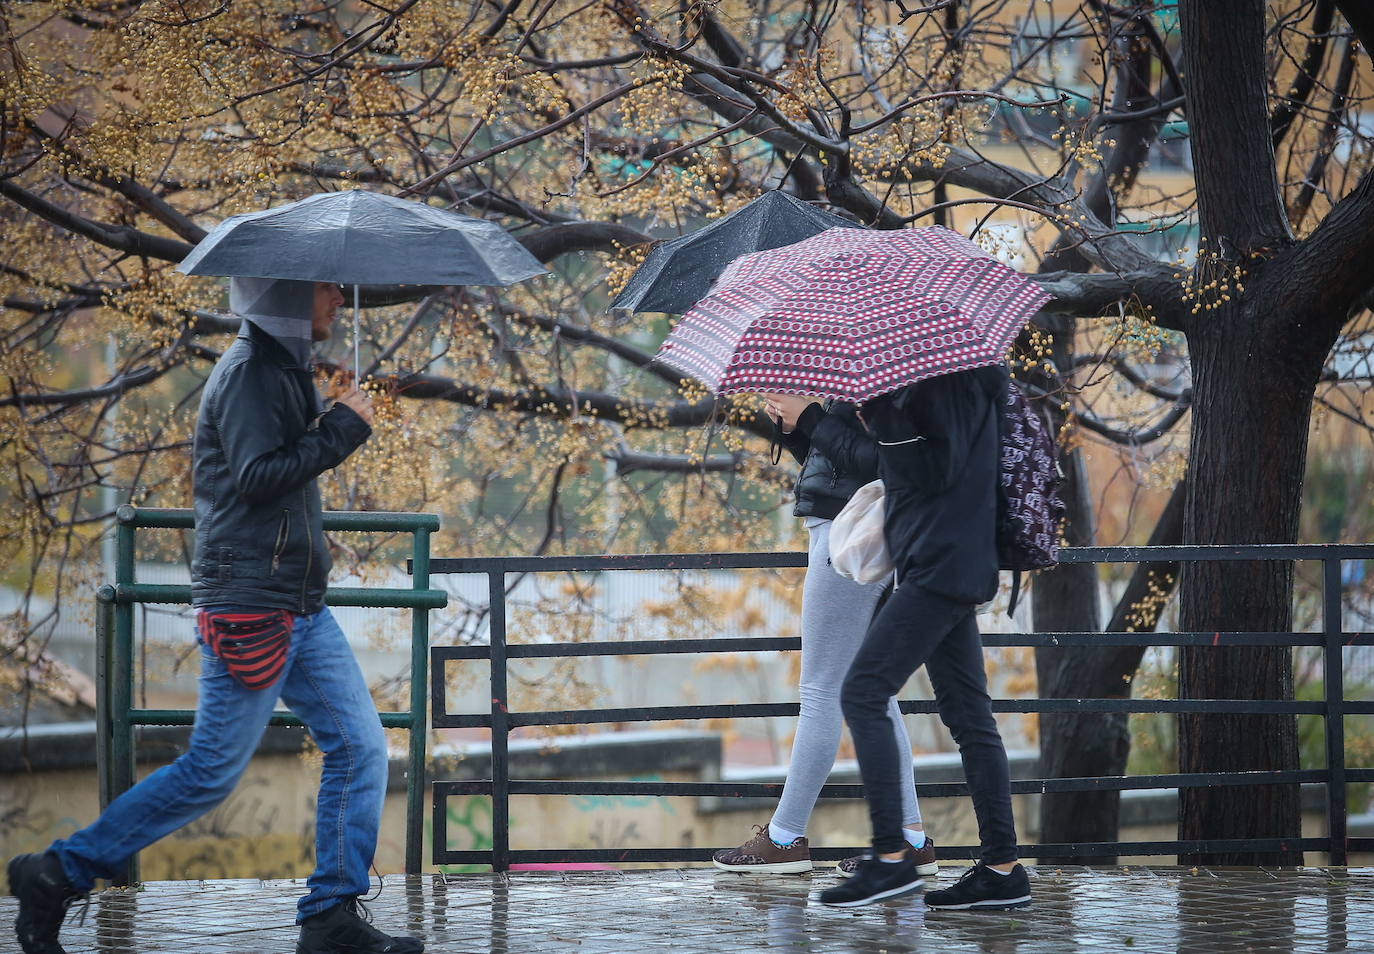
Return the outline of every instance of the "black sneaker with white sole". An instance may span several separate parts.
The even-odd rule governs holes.
[[[1030,905],[1031,899],[1028,877],[1023,866],[1017,864],[1009,874],[1001,874],[980,862],[965,872],[955,884],[948,888],[927,893],[924,899],[927,907],[936,910],[1004,910]]]
[[[923,881],[916,869],[916,865],[906,858],[899,862],[891,863],[865,857],[858,865],[853,875],[836,886],[820,892],[819,900],[826,905],[845,907],[865,905],[915,892],[923,886]]]

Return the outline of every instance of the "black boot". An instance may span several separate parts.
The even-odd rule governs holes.
[[[296,954],[422,954],[424,944],[416,938],[388,936],[371,925],[369,915],[356,898],[348,898],[342,903],[305,919],[301,924]]]
[[[82,895],[75,891],[65,874],[59,859],[54,854],[24,854],[11,859],[7,868],[10,893],[19,900],[19,910],[14,927],[24,954],[66,954],[58,939],[62,923],[71,904]]]

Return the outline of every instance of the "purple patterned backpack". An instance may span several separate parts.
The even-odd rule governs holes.
[[[1056,442],[1050,425],[1030,404],[1014,381],[1009,381],[1005,403],[999,415],[1000,451],[997,538],[999,565],[1001,569],[1013,571],[1013,584],[1007,615],[1014,613],[1019,590],[1021,572],[1046,568],[1056,564],[1059,547],[1060,526],[1066,509],[1058,491],[1063,478],[1058,462]]]

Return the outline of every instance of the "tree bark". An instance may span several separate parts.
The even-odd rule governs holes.
[[[1346,312],[1331,306],[1367,270],[1354,268],[1348,257],[1367,245],[1372,203],[1364,180],[1305,242],[1294,245],[1278,193],[1267,117],[1263,0],[1181,0],[1180,12],[1186,68],[1187,101],[1204,249],[1196,266],[1203,279],[1243,264],[1245,289],[1227,300],[1215,298],[1186,325],[1194,395],[1184,542],[1198,544],[1274,544],[1295,542],[1297,535],[1312,396],[1324,360]],[[1186,632],[1291,631],[1293,571],[1291,562],[1193,562],[1183,569],[1180,622]],[[1299,764],[1294,715],[1188,714],[1179,716],[1180,772],[1295,770]],[[1201,786],[1180,791],[1180,839],[1298,838],[1301,820],[1297,784],[1234,788]],[[1289,700],[1293,697],[1292,651],[1286,647],[1227,648],[1219,635],[1220,646],[1187,648],[1180,655],[1179,696],[1185,699]],[[1302,852],[1284,847],[1277,851],[1184,854],[1186,863],[1301,865]]]
[[[1179,11],[1185,65],[1184,82],[1202,235],[1211,247],[1207,251],[1225,256],[1279,246],[1293,241],[1278,186],[1268,108],[1265,53],[1265,0],[1180,0]]]
[[[1201,544],[1291,544],[1297,537],[1312,395],[1326,349],[1315,334],[1305,340],[1265,341],[1264,325],[1252,311],[1276,296],[1260,294],[1251,309],[1223,309],[1198,324],[1189,337],[1196,397],[1190,452],[1190,490],[1184,522],[1185,542]],[[1190,632],[1289,631],[1292,627],[1293,564],[1281,561],[1235,562],[1194,562],[1184,568],[1181,590],[1181,626]],[[1188,714],[1178,718],[1181,773],[1298,769],[1297,723],[1294,715]],[[1300,837],[1299,789],[1296,784],[1245,788],[1199,787],[1180,790],[1180,839]],[[1292,700],[1293,696],[1292,650],[1287,647],[1227,648],[1187,647],[1180,655],[1179,694],[1184,699]],[[1282,851],[1181,855],[1181,863],[1301,865],[1301,851]]]

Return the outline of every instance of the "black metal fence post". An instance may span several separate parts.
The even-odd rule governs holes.
[[[491,736],[492,868],[499,872],[508,870],[510,862],[509,829],[509,806],[510,784],[508,756],[509,712],[507,681],[505,574],[498,570],[489,572],[489,618],[491,717]]]
[[[1323,679],[1326,706],[1325,729],[1327,772],[1327,811],[1330,865],[1344,867],[1347,863],[1347,834],[1346,777],[1344,747],[1344,710],[1342,588],[1342,560],[1326,558],[1323,562],[1323,632],[1325,636]]]

